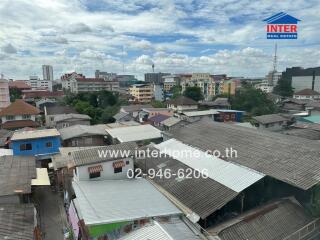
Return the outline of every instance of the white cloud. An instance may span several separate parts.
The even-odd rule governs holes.
[[[1,49],[4,53],[9,54],[13,54],[17,53],[17,49],[10,43],[8,44],[7,44],[1,47]]]

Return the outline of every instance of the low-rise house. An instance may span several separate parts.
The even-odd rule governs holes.
[[[184,96],[180,96],[175,99],[168,100],[167,103],[167,108],[177,112],[189,111],[198,109],[198,103],[195,101],[191,99]]]
[[[200,106],[204,108],[223,109],[230,109],[231,107],[231,105],[228,99],[229,98],[223,98],[219,97],[212,101],[203,101],[199,103]]]
[[[38,160],[45,159],[49,159],[52,154],[59,153],[59,148],[61,145],[60,137],[60,133],[55,129],[46,129],[42,130],[20,131],[14,133],[11,138],[11,146],[14,155],[28,155],[35,156]]]
[[[310,101],[309,100],[295,99],[287,99],[282,102],[282,106],[281,107],[282,111],[287,112],[297,112],[304,111],[305,109],[306,104]]]
[[[141,124],[135,121],[125,121],[123,122],[118,122],[106,124],[98,124],[102,126],[102,125],[105,126],[105,129],[110,129],[123,127],[134,126],[140,126]]]
[[[125,235],[136,229],[144,226],[153,220],[162,220],[179,217],[182,213],[146,179],[113,180],[93,181],[74,181],[73,186],[76,198],[71,203],[69,210],[69,217],[76,239],[81,233],[82,239],[86,240],[96,238],[115,239]]]
[[[179,126],[185,125],[185,122],[183,121],[179,118],[174,116],[175,117],[171,117],[163,121],[161,124],[163,128],[163,130],[168,131],[173,129],[176,128],[181,127]]]
[[[0,113],[1,121],[1,128],[6,129],[13,129],[11,130],[27,127],[38,127],[39,125],[40,124],[36,121],[40,113],[39,109],[31,105],[20,99],[18,99],[13,103],[11,103],[8,107],[3,109]]]
[[[121,107],[120,112],[127,113],[128,113],[134,118],[136,118],[141,110],[145,108],[152,108],[152,106],[150,105],[144,105],[136,104],[138,105],[133,105],[123,106]]]
[[[157,114],[159,115],[156,115],[152,117],[149,118],[148,121],[150,124],[156,127],[160,127],[162,126],[162,122],[167,119],[171,117],[167,115]]]
[[[13,81],[9,81],[9,89],[17,89],[21,91],[24,90],[31,90],[31,86],[26,83],[26,80],[17,80]]]
[[[114,118],[116,122],[123,122],[130,121],[134,120],[133,116],[132,116],[128,113],[124,112],[120,112],[116,114],[112,117]]]
[[[139,144],[143,144],[146,142],[153,141],[157,142],[161,141],[162,137],[161,135],[161,131],[149,124],[144,125],[134,126],[116,128],[110,129],[106,129],[107,133],[110,137],[111,138],[111,142],[114,143],[135,142]]]
[[[55,125],[55,119],[54,119],[56,115],[66,114],[75,113],[76,115],[77,111],[75,109],[69,106],[64,106],[56,105],[56,104],[53,106],[45,106],[44,109],[45,119],[45,123],[47,127],[54,127]]]
[[[306,212],[300,204],[294,199],[283,199],[265,205],[252,210],[239,216],[207,230],[216,240],[236,240],[259,239],[299,239],[299,236],[305,236],[301,239],[315,239],[320,236],[318,223],[320,223],[319,219],[314,218]]]
[[[214,115],[220,114],[219,113],[219,112],[213,109],[208,109],[210,110],[194,111],[190,111],[182,112],[179,117],[183,120],[190,122],[193,122],[198,120],[202,118],[203,117],[209,117],[213,119],[214,119]]]
[[[311,100],[315,100],[320,99],[320,93],[311,89],[304,89],[294,93],[293,97],[294,99]]]
[[[75,125],[68,127],[59,129],[60,134],[62,141],[62,145],[65,147],[76,147],[97,146],[101,146],[106,145],[106,138],[107,134],[104,127],[99,125]]]
[[[260,129],[272,131],[279,131],[283,129],[287,124],[288,120],[279,114],[269,114],[267,115],[257,116],[253,118],[256,121],[255,126]]]
[[[124,143],[120,144],[100,147],[96,147],[78,150],[71,152],[71,160],[67,166],[74,169],[74,179],[78,181],[95,180],[108,180],[129,179],[129,173],[128,171],[133,169],[133,156],[135,155],[135,151],[138,146],[134,143]]]
[[[221,122],[241,122],[242,120],[242,118],[245,113],[244,111],[235,110],[223,109],[217,109],[217,113],[215,114],[214,115],[214,121]]]
[[[51,122],[55,128],[59,129],[72,126],[75,125],[90,125],[91,117],[85,114],[71,113],[67,114],[58,114],[53,117],[53,122]]]

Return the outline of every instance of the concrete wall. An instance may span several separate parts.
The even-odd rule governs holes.
[[[128,179],[127,174],[129,169],[133,169],[133,159],[129,158],[125,158],[125,159],[116,160],[114,161],[110,161],[99,163],[83,166],[76,167],[76,169],[74,173],[74,178],[81,181],[84,180],[109,180],[114,179],[112,180],[121,179]],[[91,179],[89,177],[89,173],[88,168],[91,167],[96,166],[98,165],[102,165],[103,169],[103,170],[100,177]],[[122,172],[118,173],[114,173],[113,162],[123,161],[127,164],[122,168]],[[126,163],[128,162],[129,164]]]

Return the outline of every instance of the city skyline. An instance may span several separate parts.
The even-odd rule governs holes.
[[[1,64],[0,71],[6,78],[25,79],[34,74],[41,76],[41,65],[51,65],[54,69],[54,80],[66,72],[76,71],[87,76],[93,76],[96,69],[104,71],[137,75],[138,79],[143,79],[143,73],[152,71],[152,65],[155,64],[155,72],[170,72],[174,73],[191,72],[209,72],[213,74],[225,73],[231,76],[261,77],[267,74],[272,68],[274,40],[266,40],[264,19],[280,11],[284,11],[302,20],[298,27],[298,40],[278,40],[278,69],[282,71],[291,66],[313,67],[320,64],[319,40],[317,36],[317,26],[320,21],[317,13],[320,9],[320,3],[316,1],[296,1],[294,5],[289,1],[270,1],[261,3],[246,1],[203,1],[199,2],[190,0],[164,1],[115,1],[60,0],[52,2],[40,0],[34,1],[12,1],[4,0],[0,7],[1,38],[0,53]]]

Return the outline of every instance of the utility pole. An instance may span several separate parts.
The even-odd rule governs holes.
[[[272,77],[271,82],[272,80],[272,85],[274,85],[274,82],[275,74],[277,71],[277,43],[275,43],[274,54],[273,64]]]

